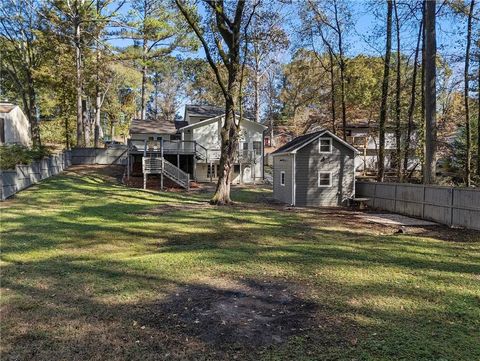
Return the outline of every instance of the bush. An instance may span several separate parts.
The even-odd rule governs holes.
[[[20,164],[29,164],[33,161],[43,159],[43,158],[51,155],[51,152],[49,148],[45,146],[41,146],[37,147],[31,149],[22,145],[14,144],[12,145],[8,145],[0,146],[0,169],[6,170],[9,169],[15,169],[15,165]]]

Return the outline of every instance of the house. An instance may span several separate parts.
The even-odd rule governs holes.
[[[360,151],[361,155],[356,158],[355,168],[357,172],[376,172],[378,165],[379,138],[378,131],[378,124],[362,120],[360,120],[346,125],[345,129],[347,141]],[[385,137],[385,168],[389,170],[397,168],[396,151],[396,141],[394,131],[391,126],[386,128]],[[410,148],[412,152],[409,158],[408,170],[411,170],[419,164],[418,159],[414,156],[414,152],[418,144],[418,133],[415,129],[411,136],[411,143]],[[338,133],[342,133],[342,128],[341,126]]]
[[[273,170],[273,195],[276,200],[296,206],[332,206],[345,205],[349,198],[353,198],[355,191],[355,157],[358,151],[351,145],[327,130],[322,130],[297,137],[272,153],[274,165]]]
[[[29,147],[32,145],[30,123],[20,107],[14,104],[6,102],[0,102],[0,145],[9,144],[21,144]]]
[[[212,182],[217,180],[220,172],[219,165],[220,161],[221,129],[224,124],[225,113],[222,108],[210,106],[188,105],[185,108],[184,120],[173,123],[162,121],[144,120],[133,120],[130,128],[129,151],[129,171],[140,170],[145,174],[154,174],[152,170],[146,169],[149,163],[158,163],[161,158],[162,164],[170,169],[169,179],[176,175],[180,175],[184,180],[182,185],[186,184],[187,179],[202,182]],[[239,145],[236,154],[231,178],[233,183],[253,183],[263,180],[263,141],[265,126],[244,118],[240,124]]]

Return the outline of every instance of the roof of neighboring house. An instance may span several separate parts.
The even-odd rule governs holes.
[[[208,105],[185,105],[185,116],[188,112],[189,116],[211,118],[223,115],[225,114],[225,108],[216,106]],[[250,119],[254,119],[254,115],[249,112],[244,112],[244,117]]]
[[[217,107],[218,106],[204,105],[186,105],[185,108],[185,112],[189,114],[191,116],[198,116],[212,118],[210,117],[214,117],[225,114],[225,108]]]
[[[186,121],[175,121],[175,125],[176,129],[179,129],[189,125],[190,124]]]
[[[297,137],[271,153],[273,155],[277,154],[294,153],[301,148],[306,145],[323,135],[327,134],[355,152],[359,152],[354,147],[347,142],[331,133],[331,132],[325,129],[324,129],[311,133],[310,133]]]
[[[215,117],[210,117],[212,118],[205,119],[196,123],[190,124],[187,123],[187,125],[180,128],[179,127],[179,131],[183,131],[189,129],[201,127],[203,126],[214,122],[217,121],[224,116],[224,112],[222,114]],[[267,127],[264,125],[260,123],[255,122],[246,118],[245,117],[242,121],[256,126],[264,131]],[[237,114],[237,118],[239,117]]]
[[[18,106],[12,103],[4,102],[0,102],[0,113],[8,113],[14,109],[14,108]]]
[[[130,133],[139,134],[172,134],[176,133],[176,127],[174,123],[169,121],[161,120],[149,120],[133,119],[130,128]]]

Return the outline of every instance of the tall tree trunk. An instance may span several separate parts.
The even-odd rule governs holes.
[[[255,54],[255,66],[254,73],[255,71],[254,80],[254,106],[255,122],[259,123],[260,121],[260,86],[261,76],[259,66],[259,61],[258,56],[259,55]]]
[[[99,147],[100,130],[101,106],[100,82],[100,76],[99,71],[100,63],[99,40],[100,33],[98,33],[96,41],[96,78],[95,101],[95,111],[94,134],[94,147],[97,148]],[[99,16],[100,11],[99,4],[99,0],[96,0],[96,6],[97,16]]]
[[[384,69],[382,88],[382,95],[380,111],[379,126],[379,142],[378,165],[377,181],[384,181],[385,169],[385,126],[387,115],[387,104],[389,88],[389,75],[390,69],[391,47],[392,23],[393,0],[387,0],[387,9],[386,32],[386,45]]]
[[[423,1],[422,17],[423,21],[422,40],[422,45],[421,52],[422,56],[421,71],[421,121],[423,134],[422,135],[422,144],[421,151],[422,149],[421,162],[421,168],[422,174],[424,174],[425,162],[425,106],[426,102],[425,95],[425,76],[426,54],[425,48],[426,40],[425,20],[426,12],[426,0]]]
[[[230,192],[231,176],[231,171],[234,163],[234,159],[238,149],[238,134],[235,116],[235,110],[234,97],[236,86],[236,75],[232,74],[229,77],[228,96],[226,98],[225,117],[224,124],[221,130],[221,152],[219,170],[219,175],[216,190],[211,200],[212,204],[220,205],[231,204]]]
[[[424,184],[431,184],[435,183],[436,177],[436,155],[437,137],[436,114],[436,26],[435,22],[436,12],[436,0],[428,0],[425,6],[425,32],[426,36],[425,49],[425,134],[425,153]]]
[[[83,85],[82,63],[81,44],[81,27],[78,17],[74,22],[75,39],[74,43],[75,43],[76,72],[76,89],[77,111],[77,132],[76,130],[77,138],[76,143],[78,147],[85,147],[85,142],[83,128],[84,130],[83,115],[82,101]],[[76,17],[80,16],[77,12]]]
[[[29,70],[27,71],[28,87],[28,107],[27,117],[29,121],[31,127],[31,131],[33,146],[40,146],[41,144],[40,134],[40,130],[37,113],[36,93],[35,90],[33,77]]]
[[[477,110],[478,110],[477,119],[477,175],[479,178],[479,183],[480,181],[480,48],[479,46],[478,53],[478,80],[477,78],[478,84],[477,95],[478,99]],[[479,40],[479,44],[480,46],[480,42]]]
[[[408,111],[408,121],[407,132],[405,141],[404,146],[404,153],[403,178],[405,178],[407,174],[408,168],[408,164],[410,149],[411,138],[413,127],[413,118],[415,110],[416,96],[416,89],[418,62],[420,43],[422,37],[423,29],[423,19],[420,24],[415,51],[413,67],[411,98]]]
[[[329,52],[329,66],[330,76],[331,98],[331,106],[332,126],[332,130],[333,134],[336,134],[336,105],[335,88],[334,67],[334,63],[333,54],[331,50],[329,49],[328,54]],[[345,124],[342,124],[344,128],[345,130]]]
[[[471,140],[472,136],[470,120],[469,103],[469,73],[470,51],[471,45],[472,23],[472,19],[475,0],[471,0],[468,17],[467,32],[466,54],[465,56],[464,79],[464,94],[465,116],[466,138],[466,145],[465,174],[466,186],[469,187],[471,186],[471,161],[472,147]]]
[[[396,29],[397,50],[396,75],[396,99],[395,128],[396,154],[397,178],[400,179],[401,175],[401,52],[400,29],[400,22],[398,14],[398,5],[396,0],[394,0],[395,23]]]
[[[142,74],[141,95],[141,119],[142,121],[146,119],[146,93],[147,73],[147,66],[146,62],[147,58],[147,54],[148,44],[147,39],[143,38],[142,57]]]
[[[343,139],[346,140],[346,106],[345,83],[345,70],[346,66],[344,57],[342,31],[340,23],[338,17],[338,13],[337,0],[334,0],[334,5],[335,19],[338,37],[338,41],[340,64],[340,70],[341,92],[342,119],[343,133]]]

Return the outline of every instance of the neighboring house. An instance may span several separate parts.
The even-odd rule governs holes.
[[[356,158],[355,167],[357,172],[376,172],[378,165],[378,151],[379,147],[378,128],[378,124],[365,121],[356,121],[355,123],[349,124],[345,127],[347,142],[352,145],[360,151],[360,155]],[[387,127],[385,137],[385,167],[387,171],[397,167],[395,154],[396,144],[395,135],[393,129]],[[417,133],[415,130],[412,135],[412,143],[410,148],[413,154],[417,146]],[[408,166],[409,170],[418,165],[418,159],[411,155]],[[342,129],[339,129],[338,134],[342,134]]]
[[[30,126],[29,121],[19,106],[6,102],[0,102],[0,145],[9,144],[21,144],[27,146],[31,146],[32,144]]]
[[[316,132],[303,135],[292,140],[272,153],[274,163],[273,172],[273,195],[276,200],[296,206],[332,206],[345,205],[349,198],[354,197],[355,189],[355,157],[358,151],[352,146],[327,130],[321,130]]]
[[[138,164],[142,164],[143,158],[161,158],[189,175],[190,179],[202,182],[212,182],[218,179],[220,171],[219,167],[221,138],[220,131],[224,123],[224,109],[208,106],[186,105],[183,121],[173,123],[157,121],[147,121],[133,120],[130,132],[130,155],[131,169],[138,169]],[[236,153],[231,179],[233,183],[251,183],[263,180],[263,137],[265,126],[247,119],[243,119],[240,126],[239,148]]]
[[[273,165],[273,159],[271,154],[277,149],[293,139],[295,136],[294,134],[288,126],[279,125],[274,127],[273,132],[271,130],[270,125],[265,133],[264,143],[265,157],[265,165]],[[273,140],[272,137],[272,132],[273,134]]]

